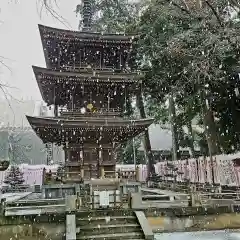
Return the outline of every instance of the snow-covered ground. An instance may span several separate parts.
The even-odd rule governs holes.
[[[240,232],[238,231],[224,230],[222,231],[203,231],[195,232],[171,233],[156,234],[155,239],[158,240],[239,240],[240,238]]]

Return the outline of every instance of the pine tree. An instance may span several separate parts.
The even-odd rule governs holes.
[[[141,3],[141,1],[136,2],[132,2],[128,0],[87,0],[91,5],[93,17],[92,15],[92,30],[97,32],[118,33],[124,33],[128,32],[135,23],[138,17],[139,12]],[[83,11],[83,0],[81,3],[76,6],[76,14],[82,15]],[[79,29],[83,28],[82,27],[82,20],[80,20],[79,25]]]
[[[23,171],[22,173],[18,166],[11,166],[10,170],[9,171],[4,180],[4,183],[8,185],[10,191],[13,190],[20,190],[20,187],[24,185],[23,184],[25,181],[23,177]]]

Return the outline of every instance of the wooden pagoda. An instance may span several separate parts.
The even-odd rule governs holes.
[[[86,22],[82,32],[57,29],[40,25],[39,27],[47,68],[33,67],[36,78],[43,100],[50,106],[54,108],[54,117],[35,117],[27,116],[28,121],[36,133],[44,143],[53,143],[63,147],[65,154],[64,176],[62,180],[69,183],[74,183],[89,179],[103,177],[115,177],[116,156],[115,151],[120,144],[138,135],[146,129],[153,121],[152,119],[139,119],[133,120],[127,119],[124,115],[127,100],[141,90],[141,73],[129,71],[134,65],[134,54],[133,50],[134,36],[94,33],[87,31],[90,23]]]

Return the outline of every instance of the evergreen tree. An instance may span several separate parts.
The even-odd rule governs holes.
[[[139,28],[141,35],[141,39],[139,43],[139,60],[144,59],[143,66],[147,73],[144,81],[146,92],[153,100],[152,102],[158,103],[163,101],[169,94],[174,93],[176,109],[187,118],[186,126],[190,126],[190,133],[192,128],[189,123],[195,118],[201,119],[204,132],[204,136],[208,146],[208,155],[216,154],[222,151],[226,152],[239,150],[239,131],[238,116],[240,112],[238,109],[239,102],[234,93],[234,87],[236,87],[236,80],[230,81],[230,77],[235,70],[239,62],[240,53],[239,48],[240,44],[239,37],[240,22],[238,18],[239,7],[236,3],[223,0],[213,1],[197,1],[200,5],[190,1],[181,2],[172,0],[171,4],[163,0],[154,0],[144,12],[141,17]],[[193,145],[192,136],[191,137],[189,144]],[[232,10],[231,14],[224,14],[228,12]],[[235,10],[236,14],[232,14]]]
[[[128,143],[123,144],[119,150],[118,151],[118,157],[121,162],[119,163],[128,164],[134,164],[134,156],[136,160],[136,164],[140,164],[143,163],[143,159],[140,153],[139,149],[141,145],[141,139],[139,138],[134,138],[134,144],[132,139],[127,142]]]
[[[20,190],[20,187],[22,187],[25,181],[23,177],[23,172],[21,172],[18,166],[11,166],[11,167],[4,180],[4,183],[8,185],[10,191],[13,190]]]
[[[140,7],[141,7],[141,1],[134,2],[127,0],[87,0],[90,2],[92,9],[92,30],[97,32],[118,33],[127,33],[136,22]],[[76,13],[82,16],[83,10],[83,0],[76,8]],[[82,27],[82,20],[79,21],[79,29],[83,28]]]

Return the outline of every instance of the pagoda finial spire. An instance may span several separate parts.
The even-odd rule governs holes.
[[[82,0],[83,2],[83,29],[81,30],[85,31],[89,31],[91,30],[92,18],[92,1],[94,0]]]

